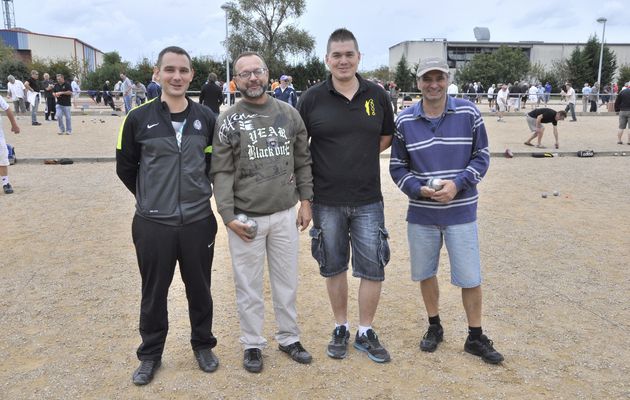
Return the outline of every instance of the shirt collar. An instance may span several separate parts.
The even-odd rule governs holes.
[[[412,107],[414,107],[413,114],[414,118],[421,118],[428,119],[425,114],[422,105],[422,99]],[[456,106],[455,99],[451,96],[447,95],[447,100],[444,114],[453,113],[456,111]]]
[[[367,83],[358,73],[354,73],[359,82],[359,87],[355,95],[367,90]],[[334,87],[332,80],[332,74],[329,74],[325,83],[327,88],[329,92],[341,95]]]

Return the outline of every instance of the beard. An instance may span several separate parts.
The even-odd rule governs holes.
[[[245,87],[245,88],[238,87],[239,90],[243,97],[251,99],[255,99],[259,98],[265,94],[266,92],[266,86],[268,85],[263,85],[261,84],[258,88],[254,89],[249,88]]]

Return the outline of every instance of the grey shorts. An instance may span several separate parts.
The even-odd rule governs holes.
[[[630,128],[630,111],[620,111],[619,114],[619,129],[625,129],[626,127]]]
[[[536,124],[536,119],[528,115],[527,114],[526,118],[529,128],[532,133],[536,132],[537,129]]]

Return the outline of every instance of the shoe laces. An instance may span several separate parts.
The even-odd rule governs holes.
[[[424,334],[423,339],[426,339],[430,337],[437,337],[439,332],[439,326],[430,325],[426,333]]]
[[[251,351],[247,351],[246,354],[248,361],[257,360],[259,360],[261,357],[261,353],[260,349],[254,348],[253,348],[249,350]]]
[[[146,361],[142,361],[139,367],[138,372],[140,374],[150,374],[150,373],[153,368],[155,364],[155,361],[151,360],[144,360]]]
[[[373,329],[369,329],[365,334],[366,337],[368,341],[372,346],[376,347],[380,347],[380,343],[378,337],[378,335],[374,331]]]
[[[342,344],[345,342],[346,338],[346,326],[342,325],[334,329],[333,336],[333,342],[336,344]]]
[[[307,352],[306,351],[299,341],[294,343],[289,347],[292,347],[294,352],[299,352],[299,353],[303,352]]]
[[[495,349],[493,347],[493,341],[488,338],[487,336],[483,335],[481,335],[479,341],[481,344],[489,350],[491,351],[495,351]]]

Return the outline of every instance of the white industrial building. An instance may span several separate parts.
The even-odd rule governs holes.
[[[85,65],[86,72],[91,72],[103,64],[103,52],[76,38],[37,33],[31,32],[21,28],[14,28],[12,29],[0,29],[0,39],[7,45],[15,49],[17,55],[23,62],[30,62],[37,59],[44,60],[75,60],[81,65]]]
[[[553,43],[525,41],[517,42],[463,41],[450,42],[442,38],[432,38],[419,40],[401,42],[389,48],[389,69],[394,71],[403,54],[410,65],[416,63],[422,58],[431,57],[441,57],[446,59],[453,72],[471,60],[475,54],[493,52],[503,45],[513,48],[520,48],[528,58],[531,63],[538,63],[549,69],[555,60],[561,60],[569,58],[571,54],[576,47],[584,48],[585,43]],[[630,43],[606,43],[606,46],[616,54],[617,66],[630,65]]]

